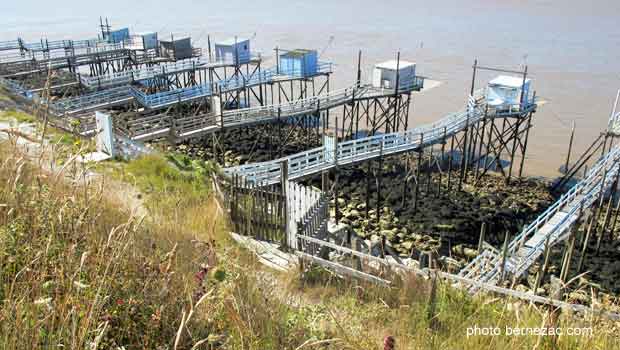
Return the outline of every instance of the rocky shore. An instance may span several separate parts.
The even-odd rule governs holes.
[[[201,139],[183,143],[176,146],[169,146],[168,150],[178,152],[193,158],[208,160],[216,159],[225,167],[249,163],[261,162],[296,153],[312,148],[321,146],[321,142],[315,133],[311,135],[302,129],[283,126],[279,132],[276,126],[264,126],[259,128],[244,128],[225,131],[216,141],[211,135]],[[284,138],[289,141],[284,143]],[[214,141],[216,146],[214,149]]]
[[[447,188],[447,174],[436,172],[421,173],[417,209],[414,205],[414,181],[410,176],[406,201],[402,197],[406,179],[403,157],[390,157],[382,162],[381,181],[380,215],[377,220],[377,161],[372,163],[370,174],[367,165],[339,169],[339,196],[340,222],[366,241],[379,242],[384,236],[388,245],[401,256],[417,258],[421,252],[433,252],[441,257],[445,268],[456,271],[477,255],[477,247],[482,223],[487,225],[486,242],[500,248],[507,232],[510,239],[555,201],[548,188],[548,181],[536,178],[526,178],[506,184],[503,177],[491,172],[476,182],[471,172],[461,191],[457,190],[458,173],[453,171],[451,189]],[[217,140],[218,149],[214,152],[213,139],[209,137],[189,143],[168,147],[169,151],[180,152],[192,158],[223,161],[226,166],[265,161],[320,146],[320,141],[316,134],[311,136],[301,130],[285,126],[280,133],[289,137],[290,141],[284,146],[278,140],[277,127],[231,130]],[[613,293],[620,293],[620,264],[617,259],[620,253],[620,243],[605,242],[598,256],[590,255],[584,267],[591,272],[578,278],[566,295],[572,301],[585,303],[592,298],[592,294],[583,290],[596,290],[596,300],[613,304]],[[557,246],[553,252],[548,275],[538,292],[544,295],[550,293],[554,275],[560,273],[562,246]],[[516,289],[529,290],[533,287],[538,265],[534,263],[528,276]],[[317,187],[321,186],[320,175],[306,182]],[[367,178],[370,178],[369,207],[366,199]],[[335,203],[332,198],[331,211],[334,216]],[[573,266],[577,265],[577,253],[573,258]],[[330,184],[336,179],[330,174]]]
[[[383,172],[381,180],[380,217],[377,221],[377,204],[376,177],[373,173],[367,174],[366,169],[356,168],[345,168],[340,171],[339,183],[340,193],[338,200],[342,217],[341,222],[352,227],[357,234],[366,239],[376,240],[385,236],[389,244],[402,255],[411,255],[413,250],[422,251],[434,251],[441,255],[448,256],[463,264],[476,255],[476,250],[482,223],[486,223],[488,229],[485,241],[498,247],[503,241],[505,232],[516,234],[525,223],[533,219],[551,203],[553,199],[543,181],[531,179],[514,181],[509,185],[505,184],[503,178],[493,175],[483,176],[475,187],[469,183],[464,185],[462,191],[455,190],[457,174],[453,174],[452,189],[447,191],[447,178],[444,174],[440,185],[438,173],[430,174],[430,186],[422,176],[417,207],[415,207],[413,184],[409,183],[406,200],[403,202],[405,174],[399,159],[386,159],[383,163]],[[368,211],[366,200],[366,176],[370,176],[371,184]]]

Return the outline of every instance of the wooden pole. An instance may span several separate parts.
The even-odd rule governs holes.
[[[620,213],[620,200],[618,200],[616,204],[613,222],[613,224],[611,225],[610,238],[612,241],[615,237],[616,226],[618,221],[618,217]]]
[[[569,273],[573,252],[574,251],[579,219],[578,218],[576,222],[571,231],[570,236],[566,246],[566,250],[564,256],[561,273],[560,274],[560,278],[562,282],[566,282]]]
[[[550,245],[550,236],[548,236],[545,242],[544,258],[544,262],[539,268],[536,279],[534,289],[534,295],[538,294],[538,288],[539,290],[541,284],[544,279],[548,267],[551,248]]]
[[[334,188],[335,213],[335,219],[337,225],[340,219],[340,214],[338,198],[339,182],[338,156],[338,143],[337,130],[334,136],[334,170],[335,176],[333,188]],[[336,118],[336,127],[338,124],[338,118]]]
[[[516,122],[516,123],[513,134],[512,147],[510,157],[510,163],[508,173],[508,175],[506,179],[506,184],[509,184],[512,176],[513,167],[517,146],[519,135],[519,131],[521,127],[522,119],[521,114]],[[523,96],[520,97],[523,98]]]
[[[488,106],[485,106],[485,112],[483,121],[482,130],[480,134],[481,135],[480,137],[478,151],[478,159],[475,165],[475,168],[474,181],[478,181],[480,167],[480,163],[482,159],[482,151],[484,143],[484,138],[486,129],[487,121],[487,112]]]
[[[530,112],[530,114],[528,118],[527,119],[527,125],[525,131],[525,140],[523,143],[523,147],[521,150],[521,163],[519,166],[519,177],[520,179],[523,175],[523,166],[525,163],[525,153],[527,150],[527,141],[529,140],[530,136],[530,129],[532,121],[532,112]],[[536,97],[536,91],[534,91],[534,100]]]
[[[432,174],[432,169],[433,151],[433,147],[434,146],[430,145],[429,160],[427,163],[426,174],[426,195],[429,195],[430,191],[431,182]]]
[[[381,189],[382,185],[383,163],[383,150],[384,144],[381,140],[380,149],[379,162],[379,166],[377,172],[377,202],[376,204],[377,224],[381,223],[380,222],[381,212],[382,206]]]
[[[470,116],[468,114],[466,121],[464,132],[464,136],[463,149],[461,156],[461,168],[458,185],[458,190],[460,191],[466,175],[467,169],[467,148],[469,128],[469,120]]]
[[[478,253],[479,255],[482,251],[483,245],[485,238],[487,225],[486,222],[483,222],[481,226],[479,239],[478,246]]]
[[[505,232],[505,237],[503,245],[502,254],[502,261],[500,277],[500,282],[504,281],[505,275],[505,271],[507,259],[508,247],[508,242],[509,236],[508,232]]]
[[[417,210],[419,195],[420,172],[420,170],[422,159],[422,154],[423,150],[422,145],[424,141],[424,134],[422,133],[421,135],[420,148],[418,151],[418,157],[416,173],[415,189],[414,208],[414,212],[418,211]]]
[[[441,156],[439,164],[439,182],[437,196],[441,196],[441,192],[443,176],[443,164],[445,160],[445,147],[447,142],[446,137],[447,131],[447,127],[444,127],[443,134],[441,149]]]
[[[370,159],[367,163],[366,184],[366,204],[365,206],[366,216],[369,220],[370,201],[370,197],[371,177],[372,172],[371,165],[372,167],[372,162]]]
[[[569,142],[568,151],[565,163],[565,172],[568,173],[569,169],[570,158],[571,156],[573,143],[575,130],[575,121],[572,121],[571,133],[570,135]]]
[[[611,213],[611,208],[616,196],[616,192],[618,183],[618,176],[617,174],[612,185],[612,193],[609,199],[607,204],[606,209],[604,216],[604,220],[602,225],[598,231],[598,235],[596,249],[596,254],[598,255],[600,251],[601,242],[607,228],[609,221]]]
[[[451,139],[450,152],[448,156],[448,167],[447,174],[448,172],[447,187],[447,192],[450,192],[451,188],[452,169],[453,165],[453,161],[454,143],[455,135],[452,135]]]
[[[406,203],[407,197],[409,178],[409,159],[407,154],[405,154],[405,172],[404,170],[405,177],[403,185],[403,189],[401,199],[401,207],[404,208]]]
[[[596,214],[592,212],[588,226],[587,230],[582,242],[582,247],[578,264],[577,271],[578,273],[582,271],[582,269],[585,259],[586,251],[589,241],[592,229],[594,224],[596,220]]]

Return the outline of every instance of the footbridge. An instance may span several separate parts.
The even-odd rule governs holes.
[[[144,67],[97,76],[80,76],[80,81],[83,86],[93,89],[99,89],[123,85],[129,85],[133,83],[148,85],[149,81],[160,78],[164,78],[171,75],[189,72],[195,72],[198,70],[212,69],[226,67],[234,67],[238,64],[232,59],[211,60],[202,56],[197,58],[193,58],[152,66]],[[254,53],[243,59],[250,64],[256,64],[260,63],[262,59],[260,54]]]
[[[506,254],[490,248],[483,251],[460,272],[461,277],[474,279],[482,283],[497,285],[508,277],[517,279],[524,275],[533,264],[545,251],[545,246],[552,247],[569,238],[571,229],[577,222],[582,214],[588,210],[602,198],[609,193],[616,182],[620,166],[620,146],[616,146],[597,161],[584,178],[563,195],[550,207],[525,228],[509,243]],[[471,286],[470,291],[475,292],[476,288]]]
[[[400,132],[383,134],[337,143],[333,140],[330,144],[303,152],[271,161],[244,165],[225,169],[225,173],[230,175],[237,174],[254,183],[267,184],[273,184],[280,182],[281,168],[281,163],[288,162],[288,180],[295,180],[319,173],[341,165],[349,165],[374,159],[385,156],[392,155],[418,150],[431,145],[444,142],[447,138],[464,130],[469,126],[478,122],[488,115],[483,90],[475,92],[475,106],[462,111],[450,114],[432,124]],[[345,103],[353,98],[365,98],[390,93],[382,89],[376,89],[368,86],[364,86],[357,89],[351,89],[338,92],[330,98],[317,99],[311,108],[318,109],[335,104]],[[282,109],[273,110],[258,117],[252,117],[252,112],[236,116],[240,122],[277,117],[278,113],[286,116],[301,113],[305,105],[292,106],[283,113]],[[495,118],[508,117],[513,116],[517,113],[528,113],[536,108],[536,101],[531,99],[532,103],[522,106],[514,105],[496,106]],[[236,120],[225,116],[224,120]]]
[[[172,74],[190,71],[201,68],[209,68],[233,63],[222,61],[206,61],[198,59],[173,63],[155,67],[148,67],[143,69],[120,72],[99,77],[80,77],[82,84],[92,87],[99,86],[104,86],[109,88],[75,97],[54,102],[52,108],[57,115],[75,114],[87,112],[97,109],[103,109],[128,103],[134,100],[144,107],[150,110],[163,109],[179,103],[186,103],[207,98],[226,92],[236,91],[263,84],[269,84],[281,81],[308,78],[299,71],[282,71],[275,73],[275,69],[266,70],[255,74],[247,79],[236,77],[213,83],[199,85],[151,94],[145,93],[135,86],[130,85],[131,82],[145,81]],[[317,74],[324,74],[332,71],[332,63],[322,63],[319,67]],[[233,112],[235,116],[239,112]]]
[[[103,43],[95,46],[85,46],[77,49],[62,51],[44,52],[40,51],[30,52],[24,54],[18,53],[0,56],[0,66],[6,71],[18,71],[25,68],[46,70],[44,69],[57,69],[89,64],[105,59],[115,58],[119,55],[128,56],[131,51],[120,44]]]
[[[146,108],[153,109],[161,109],[177,103],[189,102],[200,99],[207,98],[220,93],[236,91],[265,84],[272,84],[279,81],[284,81],[308,78],[312,76],[305,76],[301,70],[283,70],[273,68],[260,71],[247,78],[237,76],[209,84],[200,85],[152,94],[147,94],[137,89],[134,89],[134,96],[139,103]],[[319,64],[316,75],[324,74],[332,72],[332,64],[327,62],[323,62]],[[223,64],[223,62],[216,62],[213,64]]]
[[[3,41],[0,42],[0,51],[5,51],[16,50],[36,52],[40,51],[65,50],[86,48],[89,47],[94,47],[107,42],[106,40],[95,38],[96,39],[76,40],[47,40],[47,39],[29,43],[20,38],[15,40]]]
[[[394,89],[376,88],[369,84],[361,85],[355,84],[350,87],[311,97],[278,104],[222,111],[220,114],[211,113],[200,116],[192,116],[170,120],[166,127],[161,128],[161,124],[157,124],[160,129],[142,133],[134,138],[138,140],[146,140],[156,138],[170,133],[173,128],[176,140],[180,140],[198,137],[213,132],[273,122],[281,119],[299,117],[314,114],[360,100],[392,96],[396,93]],[[416,77],[408,81],[402,81],[397,93],[405,93],[420,90],[423,86],[424,78]],[[237,88],[243,88],[242,84],[237,86],[236,83],[226,82],[221,91],[233,90]],[[281,75],[273,76],[273,79],[291,79],[292,75]],[[280,165],[271,164],[266,166],[271,169]],[[202,93],[207,94],[211,92],[206,88]],[[176,99],[187,100],[184,95]],[[165,105],[173,104],[172,100]],[[272,180],[277,183],[277,178]]]

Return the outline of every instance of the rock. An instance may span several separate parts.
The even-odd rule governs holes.
[[[410,252],[414,245],[414,242],[412,241],[405,241],[400,244],[400,245],[404,251]]]
[[[372,235],[369,246],[370,246],[370,254],[374,256],[381,256],[382,250],[382,241],[380,237],[376,235]]]
[[[574,300],[572,301],[577,301],[584,304],[588,304],[590,300],[589,296],[583,291],[579,290],[581,291],[574,291],[569,293],[569,299]]]
[[[464,248],[463,251],[464,256],[468,258],[469,259],[474,259],[478,254],[477,250],[476,250],[469,248]]]
[[[393,228],[393,224],[392,222],[387,220],[381,219],[380,222],[380,227],[383,229],[389,229]]]

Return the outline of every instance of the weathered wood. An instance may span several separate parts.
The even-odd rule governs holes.
[[[505,232],[505,237],[503,245],[502,254],[502,258],[500,277],[500,282],[504,280],[506,268],[506,264],[508,255],[508,250],[509,236],[508,232]]]
[[[362,272],[349,267],[332,262],[321,258],[316,256],[311,255],[301,252],[297,252],[298,255],[305,259],[322,266],[333,270],[338,273],[344,274],[382,285],[391,285],[390,281],[377,277],[373,275]]]
[[[538,290],[540,287],[547,271],[548,267],[550,254],[551,251],[550,240],[551,237],[549,235],[545,241],[544,260],[544,261],[542,265],[540,265],[536,278],[536,279],[533,292],[535,293],[533,294],[538,294]]]
[[[478,246],[478,254],[482,253],[483,245],[485,238],[486,230],[487,226],[486,222],[483,222],[481,226],[479,239]]]

